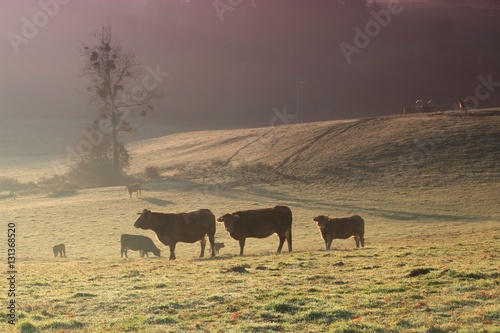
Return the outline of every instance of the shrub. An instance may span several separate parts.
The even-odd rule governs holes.
[[[0,191],[17,191],[36,188],[36,184],[32,183],[33,182],[27,183],[22,183],[15,179],[7,177],[0,177]]]
[[[159,169],[157,166],[147,166],[144,173],[146,178],[149,179],[158,179],[160,178],[160,174]]]

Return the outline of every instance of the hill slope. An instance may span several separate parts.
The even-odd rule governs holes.
[[[158,167],[163,175],[188,178],[215,177],[219,179],[244,177],[246,181],[254,182],[280,179],[294,179],[311,182],[333,182],[337,184],[418,186],[445,185],[452,183],[482,183],[497,182],[500,178],[500,110],[476,111],[465,117],[459,113],[453,112],[370,118],[302,124],[294,124],[263,128],[182,133],[149,140],[129,146],[133,158],[131,170],[135,173],[141,173],[147,165]]]

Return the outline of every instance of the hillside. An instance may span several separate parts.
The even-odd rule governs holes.
[[[418,115],[281,126],[272,128],[183,133],[147,141],[130,146],[134,162],[131,171],[140,174],[146,165],[157,165],[165,179],[143,182],[142,198],[130,197],[123,186],[83,189],[67,193],[28,192],[2,198],[0,202],[0,217],[9,227],[9,241],[0,242],[0,252],[6,253],[15,238],[16,299],[18,323],[14,326],[0,321],[1,332],[184,332],[460,332],[499,332],[499,260],[500,232],[498,139],[499,112],[478,112],[466,118],[454,114]],[[199,243],[178,243],[175,252],[178,260],[168,261],[169,248],[155,239],[154,232],[135,228],[136,213],[146,208],[159,212],[184,212],[207,207],[218,217],[228,212],[278,205],[288,205],[293,213],[293,251],[276,255],[277,237],[247,239],[244,257],[239,256],[239,244],[217,222],[216,241],[226,243],[217,257],[199,259]],[[357,250],[352,239],[334,240],[331,251],[326,251],[313,217],[320,215],[339,217],[360,214],[366,222],[364,248]],[[162,258],[140,258],[136,251],[129,251],[129,258],[120,257],[120,237],[123,233],[150,236],[162,252]],[[39,177],[49,171],[30,164],[8,170],[20,176]],[[67,258],[53,258],[52,246],[65,243]],[[0,313],[6,319],[9,310],[6,306]]]
[[[263,128],[182,133],[144,141],[128,146],[133,157],[131,172],[139,175],[146,166],[157,166],[163,176],[187,178],[214,178],[219,182],[227,181],[262,182],[290,180],[361,186],[377,185],[402,186],[443,186],[454,184],[497,183],[500,179],[500,141],[500,110],[486,110],[473,112],[465,117],[456,112],[407,115],[300,124],[294,124]]]

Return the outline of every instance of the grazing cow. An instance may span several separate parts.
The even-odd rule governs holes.
[[[127,190],[129,194],[129,198],[131,198],[133,192],[135,192],[137,193],[137,197],[142,196],[141,189],[141,184],[139,183],[134,183],[136,184],[131,184],[125,185],[126,189]]]
[[[53,245],[53,249],[54,257],[57,257],[59,255],[61,257],[66,257],[65,249],[65,245],[63,244],[59,244],[54,246]]]
[[[353,235],[358,249],[361,242],[361,247],[364,247],[364,219],[357,215],[351,217],[341,218],[335,218],[331,219],[326,216],[321,215],[314,218],[313,219],[317,224],[321,232],[322,237],[325,242],[326,250],[330,249],[331,245],[333,239],[348,239]]]
[[[145,256],[149,258],[148,252],[152,252],[155,256],[160,257],[161,250],[156,247],[151,238],[145,236],[139,235],[121,234],[121,258],[124,254],[128,259],[127,250],[140,251],[140,258]]]
[[[214,244],[216,227],[215,218],[214,214],[209,209],[203,209],[187,213],[165,213],[151,212],[150,210],[144,209],[142,213],[138,213],[140,216],[133,225],[137,228],[153,230],[156,233],[157,239],[170,248],[170,260],[175,260],[175,247],[177,242],[193,243],[199,241],[201,245],[201,250],[200,257],[204,257],[204,253],[206,244],[206,236],[208,236],[211,247],[211,251],[212,257],[215,256],[215,248]]]
[[[274,208],[270,208],[254,210],[240,211],[223,215],[216,220],[224,224],[225,228],[232,238],[239,241],[240,249],[240,255],[243,255],[246,238],[250,237],[259,238],[265,238],[275,233],[277,234],[280,240],[277,253],[281,252],[284,243],[286,238],[288,245],[288,250],[292,252],[292,213],[289,207],[283,206],[275,206]]]
[[[225,244],[222,242],[216,242],[215,245],[215,251],[218,256],[219,252],[220,249],[225,247]]]

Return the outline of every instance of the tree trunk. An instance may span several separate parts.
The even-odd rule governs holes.
[[[113,158],[113,167],[114,171],[118,174],[120,170],[119,162],[119,158],[117,136],[117,123],[116,114],[114,106],[114,103],[112,103],[111,121],[112,127],[112,136]]]

